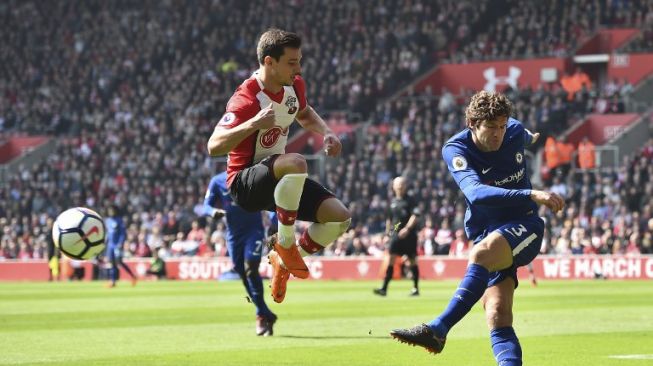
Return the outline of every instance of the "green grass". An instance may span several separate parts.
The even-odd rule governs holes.
[[[339,282],[291,281],[285,303],[270,305],[279,317],[274,337],[255,337],[253,306],[246,302],[241,282],[141,282],[134,288],[122,281],[116,289],[107,289],[100,283],[0,283],[0,365],[305,365],[448,365],[494,365],[482,309],[478,306],[451,331],[444,354],[435,356],[392,340],[388,335],[390,328],[411,326],[431,319],[442,310],[457,282],[423,281],[421,298],[408,298],[410,283],[406,281],[392,282],[388,298],[375,298],[371,290],[378,282]],[[545,281],[534,289],[525,282],[516,292],[515,327],[520,338],[526,365],[551,365],[634,366],[653,365],[653,283],[649,281],[604,281],[562,282]],[[649,359],[619,359],[609,357],[617,355],[648,355]]]

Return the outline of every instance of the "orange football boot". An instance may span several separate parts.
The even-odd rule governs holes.
[[[273,246],[274,250],[278,255],[281,259],[288,271],[296,277],[301,279],[305,279],[309,277],[310,273],[308,268],[301,255],[296,245],[293,244],[290,248],[285,248],[279,244],[278,240],[275,241]]]
[[[268,255],[269,262],[273,269],[273,275],[271,281],[271,294],[275,302],[279,303],[283,302],[286,294],[287,286],[287,282],[290,276],[290,272],[282,266],[279,256],[275,251],[271,251]]]

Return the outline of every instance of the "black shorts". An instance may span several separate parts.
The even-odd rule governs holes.
[[[417,235],[411,232],[406,238],[400,239],[395,235],[391,238],[389,246],[389,253],[393,255],[405,255],[411,257],[416,257],[417,253]]]
[[[230,194],[236,204],[247,211],[254,212],[265,210],[270,211],[276,211],[276,207],[274,197],[274,191],[278,182],[273,173],[272,167],[274,160],[280,155],[272,155],[262,160],[258,163],[237,173],[230,187]],[[297,219],[304,221],[317,222],[317,211],[322,202],[327,199],[336,196],[320,184],[309,178],[308,177],[305,181],[298,211]]]

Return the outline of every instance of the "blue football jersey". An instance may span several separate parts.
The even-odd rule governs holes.
[[[248,235],[258,235],[262,238],[264,234],[263,220],[260,212],[249,212],[234,204],[229,192],[226,181],[227,173],[223,172],[213,177],[210,182],[205,196],[204,205],[204,214],[209,216],[212,215],[214,208],[219,207],[218,200],[220,200],[222,208],[226,211],[227,231],[227,240],[232,241]]]
[[[120,248],[126,239],[126,229],[123,221],[121,217],[117,216],[113,217],[109,217],[105,218],[106,234],[106,241],[107,247],[112,248]]]
[[[497,152],[481,152],[472,140],[472,132],[468,129],[463,130],[448,140],[442,150],[443,157],[452,176],[464,194],[467,205],[465,217],[465,230],[468,237],[473,240],[483,233],[487,228],[495,224],[512,220],[524,218],[528,215],[537,214],[537,205],[530,197],[532,187],[527,172],[524,148],[532,142],[532,136],[517,119],[509,118],[507,128],[502,145]]]

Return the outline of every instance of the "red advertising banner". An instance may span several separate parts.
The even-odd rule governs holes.
[[[508,85],[521,88],[527,85],[536,88],[542,81],[543,75],[555,73],[555,81],[562,76],[565,69],[565,60],[561,58],[548,58],[544,59],[538,59],[484,62],[464,64],[443,64],[415,85],[415,91],[422,92],[429,86],[433,94],[439,94],[444,86],[454,94],[459,94],[461,89],[474,90],[503,91]]]
[[[543,279],[589,279],[597,277],[620,279],[637,279],[642,280],[653,279],[653,256],[539,256],[532,264],[537,277]],[[306,261],[311,271],[311,280],[373,280],[383,277],[382,259],[367,257],[331,258],[327,257],[312,257]],[[179,280],[215,280],[233,267],[227,257],[208,258],[191,257],[167,260],[168,278]],[[464,275],[468,260],[434,256],[419,258],[421,276],[425,279],[459,279]],[[46,261],[0,261],[0,281],[46,281],[48,277],[48,269]],[[126,260],[131,269],[140,276],[144,275],[148,265],[148,259]],[[91,262],[82,262],[85,271],[84,278],[91,279],[93,268]],[[271,267],[265,262],[260,268],[262,276],[271,277]],[[528,278],[528,272],[523,266],[519,271],[519,278]]]
[[[583,123],[568,134],[566,141],[575,145],[577,145],[584,137],[588,137],[589,140],[596,145],[602,145],[625,130],[631,124],[641,117],[636,113],[626,113],[624,114],[593,114],[588,116]]]
[[[646,54],[615,54],[611,55],[608,67],[608,78],[620,80],[624,78],[628,80],[631,84],[636,85],[653,73],[653,53]]]

